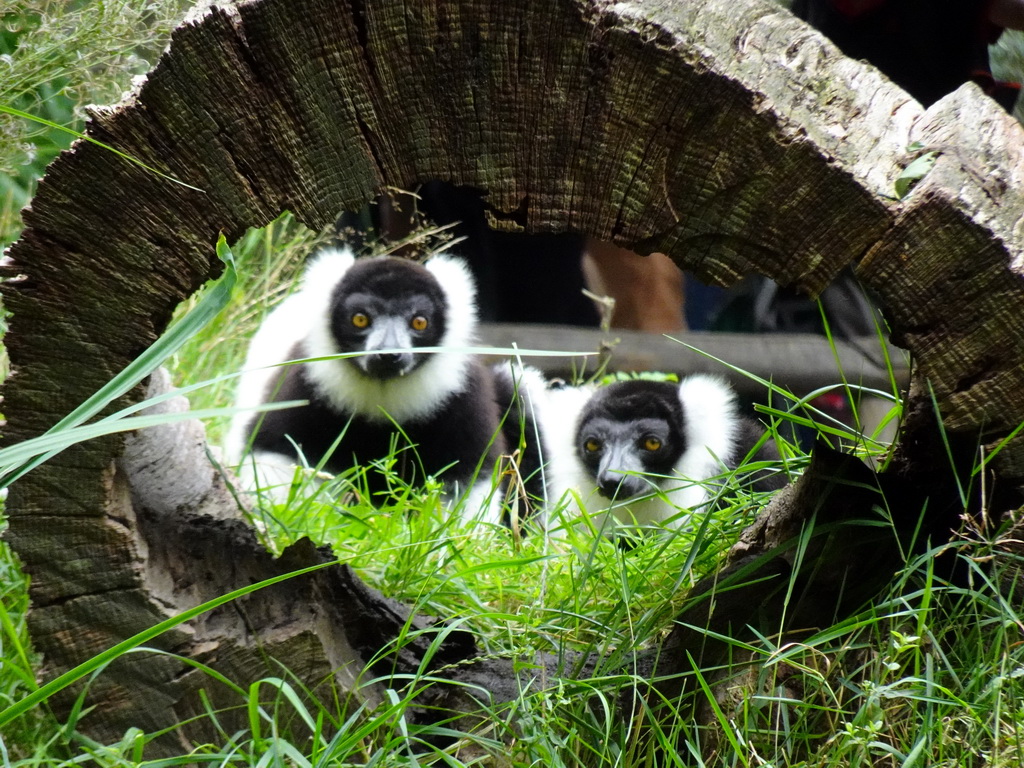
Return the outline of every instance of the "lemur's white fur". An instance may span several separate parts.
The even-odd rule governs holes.
[[[253,417],[252,409],[264,403],[273,380],[283,375],[286,370],[280,365],[294,358],[293,350],[309,333],[314,318],[309,311],[310,301],[320,302],[315,306],[321,306],[328,301],[331,291],[354,260],[350,252],[335,251],[331,257],[318,259],[308,267],[300,287],[266,316],[251,339],[236,390],[235,405],[239,410],[233,417],[225,443],[225,454],[232,463],[240,462],[248,447],[248,429]],[[289,481],[294,470],[294,462],[290,462]],[[306,354],[299,351],[299,358]]]
[[[445,351],[428,354],[427,361],[406,376],[382,381],[368,377],[345,359],[326,360],[309,363],[306,369],[312,384],[340,412],[357,413],[371,420],[387,421],[392,419],[400,424],[434,413],[447,397],[465,388],[466,371],[473,354],[465,349],[473,344],[477,318],[474,283],[470,271],[463,261],[443,255],[435,255],[423,265],[438,280],[446,300],[446,330],[439,344]],[[304,300],[307,307],[319,306],[304,346],[308,357],[324,357],[341,353],[330,330],[331,292],[353,261],[351,251],[325,251],[311,270],[310,277],[319,279],[321,261],[328,259],[347,262],[326,293],[323,285],[310,285],[308,277],[296,298]]]
[[[711,500],[706,481],[721,473],[726,465],[734,459],[740,423],[735,394],[724,380],[710,375],[698,374],[684,378],[676,392],[684,411],[686,448],[675,465],[671,477],[650,477],[651,495],[612,502],[598,493],[595,480],[578,456],[576,441],[577,432],[587,408],[587,402],[596,389],[574,388],[552,391],[547,404],[554,456],[551,463],[552,491],[550,495],[553,505],[564,505],[563,515],[570,519],[579,516],[584,508],[598,528],[606,525],[605,515],[610,514],[621,523],[628,526],[659,524],[678,528],[685,524],[690,516],[681,513],[697,511]]]
[[[563,513],[566,517],[577,517],[581,511],[574,501],[588,485],[594,485],[576,454],[576,435],[583,409],[598,387],[591,385],[583,385],[546,390],[538,399],[539,409],[538,413],[548,448],[545,465],[545,469],[548,492],[548,517],[556,517]]]
[[[493,366],[496,376],[508,376],[519,401],[526,427],[531,423],[535,431],[524,433],[525,442],[537,449],[540,465],[541,481],[546,493],[551,483],[549,466],[551,450],[548,446],[546,421],[547,413],[544,408],[547,397],[547,383],[541,371],[531,366],[525,365],[519,359],[511,359],[507,365],[497,364]],[[508,503],[521,520],[524,516],[525,501],[520,495],[521,487],[517,482],[510,490]],[[542,505],[534,511],[533,522],[545,526],[547,508]],[[518,446],[508,445],[508,451],[515,451]]]

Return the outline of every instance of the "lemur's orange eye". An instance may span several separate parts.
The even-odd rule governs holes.
[[[654,437],[647,437],[644,441],[643,445],[645,450],[650,451],[655,451],[659,450],[662,446],[662,442],[658,438]]]
[[[370,323],[370,319],[365,313],[355,313],[351,319],[352,325],[360,329],[368,327]]]
[[[429,325],[427,318],[421,315],[414,316],[410,322],[411,328],[416,331],[424,331]]]
[[[587,452],[592,453],[598,451],[601,447],[601,443],[597,439],[591,438],[586,440],[584,444],[584,448]]]

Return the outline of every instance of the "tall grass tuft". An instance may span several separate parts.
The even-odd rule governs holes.
[[[0,11],[0,104],[80,132],[84,125],[86,105],[116,103],[129,86],[131,77],[149,71],[166,43],[171,31],[192,4],[189,0],[109,0],[100,3],[87,0],[22,0]],[[12,242],[20,231],[19,212],[29,201],[47,164],[73,141],[71,135],[17,115],[0,113],[0,248]]]

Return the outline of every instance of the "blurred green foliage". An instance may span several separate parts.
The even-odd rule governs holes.
[[[131,85],[132,78],[149,70],[167,43],[171,31],[191,4],[186,0],[21,0],[0,11],[0,106],[16,109],[79,131],[85,126],[86,105],[116,102]],[[19,211],[29,202],[40,177],[51,160],[73,141],[72,135],[23,118],[0,112],[0,248],[16,239],[21,229]]]

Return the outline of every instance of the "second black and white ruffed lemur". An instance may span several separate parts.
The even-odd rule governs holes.
[[[626,527],[666,526],[678,528],[686,524],[691,514],[706,507],[715,495],[715,478],[737,467],[749,454],[752,461],[775,461],[780,457],[772,440],[763,440],[763,427],[740,414],[733,389],[723,380],[715,376],[693,375],[676,382],[637,379],[620,381],[601,387],[568,388],[550,392],[544,415],[552,447],[551,494],[553,504],[561,500],[569,517],[579,515],[581,505],[601,528],[607,514]],[[783,475],[761,470],[753,476],[752,485],[756,490],[775,490],[787,482]]]

